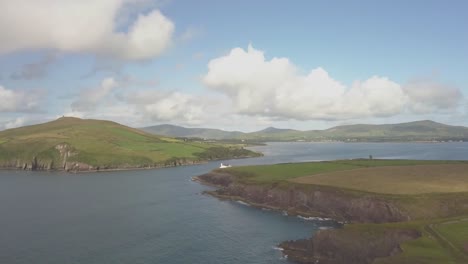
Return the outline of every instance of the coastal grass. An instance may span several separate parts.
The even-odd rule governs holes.
[[[246,183],[268,184],[275,183],[293,183],[323,185],[373,192],[397,194],[435,192],[433,191],[445,192],[449,191],[454,192],[468,191],[468,162],[462,161],[402,160],[382,160],[359,159],[355,160],[344,160],[317,162],[291,163],[238,167],[223,169],[236,176],[239,181]]]
[[[200,142],[186,142],[182,140],[154,135],[110,121],[96,120],[86,120],[68,117],[63,117],[51,122],[42,124],[7,130],[0,132],[0,164],[18,160],[22,162],[29,162],[35,158],[42,161],[58,163],[61,157],[56,147],[60,145],[67,145],[72,155],[66,160],[85,163],[94,166],[112,167],[121,166],[152,166],[177,160],[198,161],[204,160],[199,155],[208,151],[213,152],[213,149],[220,149],[224,150],[222,158],[230,158],[234,147],[227,148],[220,144],[211,144]],[[250,151],[242,149],[245,156],[250,155]]]
[[[313,175],[295,178],[290,181],[302,184],[312,184],[338,187],[377,193],[396,194],[409,194],[463,192],[468,192],[468,163],[463,164],[439,164],[425,165],[372,167],[322,173]]]
[[[356,224],[350,225],[345,228],[377,229],[383,232],[391,228],[400,228],[418,230],[422,236],[416,239],[407,241],[401,244],[402,253],[392,256],[375,260],[373,264],[391,264],[395,263],[408,264],[418,263],[423,264],[437,264],[441,263],[456,264],[468,263],[468,252],[464,247],[468,241],[468,216],[459,216],[459,217],[447,219],[439,219],[424,221],[405,222],[384,224]]]
[[[468,255],[468,217],[461,219],[447,222],[435,225],[434,229],[450,243],[455,248],[461,253]]]
[[[315,174],[340,170],[347,170],[355,168],[357,167],[355,165],[330,162],[315,162],[311,163],[299,163],[295,164],[293,163],[269,165],[250,166],[240,167],[236,167],[225,169],[226,171],[235,175],[242,181],[245,181],[259,183],[269,183],[283,181],[311,174]]]
[[[372,264],[416,264],[438,264],[442,263],[446,264],[463,264],[468,263],[468,252],[459,247],[468,239],[466,235],[466,230],[468,230],[468,221],[460,221],[461,217],[455,218],[405,222],[376,224],[354,224],[346,225],[341,229],[333,230],[333,232],[338,232],[337,237],[339,237],[341,242],[349,241],[341,246],[349,247],[347,249],[361,250],[356,242],[360,240],[363,245],[367,246],[367,242],[382,237],[387,233],[397,230],[417,231],[421,236],[417,238],[408,240],[400,244],[401,252],[390,256],[375,259]],[[441,227],[452,230],[447,233],[441,231],[437,232],[432,231],[436,228],[440,230]]]

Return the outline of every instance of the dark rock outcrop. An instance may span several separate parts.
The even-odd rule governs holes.
[[[338,221],[345,222],[368,223],[377,223],[407,221],[409,217],[390,201],[383,199],[377,195],[369,194],[359,195],[331,188],[309,186],[305,187],[298,184],[288,184],[284,186],[276,185],[270,185],[242,184],[233,180],[233,176],[227,173],[219,172],[216,171],[196,177],[201,181],[221,188],[211,193],[216,196],[220,197],[244,200],[257,206],[273,208],[284,210],[291,214],[295,214],[307,216],[316,216],[332,218]]]
[[[12,157],[11,160],[4,161],[0,161],[0,169],[25,170],[37,171],[40,170],[51,170],[73,172],[91,172],[111,170],[149,169],[190,165],[201,164],[203,161],[184,158],[172,158],[158,163],[144,164],[104,164],[97,166],[88,164],[77,160],[76,155],[79,153],[73,147],[66,143],[62,143],[54,146],[55,155],[44,158],[39,154],[31,159],[18,158]]]
[[[316,233],[313,238],[293,241],[288,241],[284,242],[279,245],[283,250],[283,254],[293,261],[299,263],[342,264],[365,264],[372,263],[375,258],[392,256],[402,252],[400,244],[408,240],[416,239],[421,236],[421,233],[415,230],[403,229],[389,229],[377,234],[359,232],[355,230],[323,230]]]
[[[406,214],[395,204],[390,199],[386,199],[381,196],[369,193],[359,193],[321,186],[308,186],[292,183],[283,184],[279,183],[267,184],[242,184],[232,175],[227,172],[218,170],[196,177],[195,179],[203,183],[219,187],[219,189],[207,193],[223,199],[242,200],[256,206],[284,210],[291,214],[325,217],[348,223],[381,223],[405,221],[410,220],[410,216]],[[371,231],[365,229],[364,232],[352,229],[345,228],[332,230],[321,230],[312,237],[314,238],[283,242],[278,246],[283,249],[283,253],[290,260],[300,263],[345,264],[365,264],[372,263],[375,258],[392,256],[401,252],[400,244],[405,241],[422,236],[418,231],[406,229],[388,229],[384,228]]]
[[[43,160],[36,158],[38,157],[32,157],[34,158],[30,160],[14,159],[0,163],[0,168],[6,169],[25,170],[52,170],[54,165],[52,160]]]

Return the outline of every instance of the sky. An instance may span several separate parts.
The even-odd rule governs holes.
[[[255,131],[270,126],[305,130],[322,129],[344,124],[369,123],[375,124],[407,122],[428,119],[448,124],[468,126],[468,5],[468,1],[407,1],[387,0],[333,1],[201,0],[193,1],[171,0],[0,0],[0,130],[49,121],[62,116],[112,120],[135,128],[167,123],[191,127],[208,127],[228,130]]]

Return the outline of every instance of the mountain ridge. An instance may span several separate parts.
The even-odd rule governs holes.
[[[182,137],[195,137],[208,139],[221,140],[234,139],[238,140],[269,141],[339,141],[435,141],[458,140],[468,141],[468,128],[463,126],[452,126],[430,120],[419,120],[410,122],[391,124],[354,124],[337,126],[321,130],[298,130],[283,128],[268,127],[258,131],[250,132],[226,131],[218,129],[206,128],[190,128],[179,126],[165,124],[142,128],[146,132],[160,135]],[[171,131],[160,129],[165,126],[171,126]]]

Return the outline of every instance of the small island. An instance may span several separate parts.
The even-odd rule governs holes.
[[[331,218],[343,224],[342,228],[318,231],[313,237],[294,241],[284,241],[279,246],[290,260],[299,263],[353,264],[428,263],[468,263],[468,161],[387,160],[360,159],[347,160],[238,167],[218,169],[193,179],[202,183],[216,186],[220,189],[206,192],[221,199],[239,200],[257,207],[286,211],[290,215]]]
[[[52,170],[80,172],[133,169],[141,169],[167,167],[196,164],[212,160],[242,158],[260,156],[261,154],[246,149],[240,144],[228,144],[191,141],[155,135],[110,121],[64,117],[47,123],[0,131],[0,169],[43,170]]]

